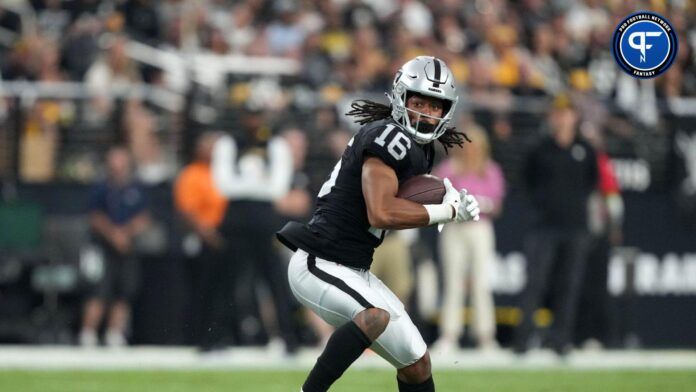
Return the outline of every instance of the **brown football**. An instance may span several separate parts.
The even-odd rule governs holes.
[[[446,191],[443,180],[436,176],[427,174],[412,177],[401,183],[396,196],[405,199],[421,204],[441,204]]]

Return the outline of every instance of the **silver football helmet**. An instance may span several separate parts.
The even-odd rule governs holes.
[[[392,117],[398,123],[420,144],[426,144],[439,138],[445,131],[453,116],[458,99],[456,92],[454,77],[451,71],[443,61],[434,57],[426,56],[419,56],[404,64],[395,76],[392,88],[391,95],[387,94],[392,106]],[[443,100],[443,117],[434,117],[406,108],[406,102],[410,92],[437,98]],[[426,117],[434,118],[439,121],[432,131],[423,129],[418,120]],[[412,124],[407,112],[417,114],[416,121]]]

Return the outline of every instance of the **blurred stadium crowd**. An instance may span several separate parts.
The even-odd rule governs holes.
[[[88,185],[105,174],[104,155],[113,145],[125,145],[133,157],[137,179],[149,188],[151,212],[171,238],[166,260],[179,246],[172,186],[182,167],[196,156],[196,141],[207,131],[221,131],[243,139],[249,130],[257,140],[267,140],[273,135],[302,135],[298,154],[305,155],[306,189],[315,196],[355,127],[342,116],[354,98],[368,98],[384,101],[398,67],[416,55],[431,55],[443,59],[454,72],[460,93],[459,129],[480,128],[488,135],[492,157],[501,166],[507,189],[512,193],[522,187],[522,165],[527,147],[543,132],[547,112],[560,95],[578,112],[580,133],[596,142],[612,156],[647,162],[650,183],[618,173],[624,191],[668,191],[672,119],[696,111],[696,4],[692,1],[505,0],[443,1],[395,0],[200,0],[5,0],[0,7],[0,173],[4,202],[14,199],[37,201],[42,214],[62,217],[87,213]],[[655,80],[637,80],[623,73],[616,65],[609,46],[616,24],[624,17],[640,9],[651,9],[670,20],[679,38],[679,54],[669,71]],[[60,281],[42,291],[46,325],[61,325],[76,334],[83,291],[61,296]],[[141,296],[134,312],[135,342],[175,343],[192,342],[184,333],[162,332],[166,328],[142,314],[155,308]],[[160,293],[186,287],[186,267],[170,261],[153,263],[143,275],[144,289]],[[185,312],[163,306],[165,323],[188,325]],[[77,233],[86,222],[54,221],[54,242],[60,242],[62,228],[74,227]],[[24,314],[33,307],[19,300],[14,307],[1,305],[7,314]],[[155,303],[185,303],[184,293],[168,293]],[[0,329],[11,340],[42,341],[34,336],[17,338],[6,321]],[[14,284],[4,268],[5,300]],[[59,334],[42,340],[67,342],[75,338]],[[415,256],[438,252],[414,247]],[[30,234],[16,241],[31,247]],[[83,249],[81,269],[90,270]],[[244,324],[242,330],[254,330],[253,325]],[[41,286],[40,274],[33,286]]]
[[[493,117],[482,119],[504,139],[511,130],[506,114],[519,110],[531,113],[543,111],[546,97],[570,91],[589,127],[610,128],[615,112],[640,126],[660,126],[660,109],[667,98],[696,96],[694,3],[682,1],[472,1],[260,1],[236,2],[214,1],[55,1],[8,1],[0,10],[3,43],[0,69],[3,81],[80,82],[92,99],[88,106],[64,99],[36,100],[42,95],[24,96],[24,122],[17,142],[5,130],[1,172],[10,174],[12,160],[17,159],[26,180],[81,179],[92,176],[93,157],[82,157],[80,146],[113,140],[130,142],[140,166],[149,166],[153,183],[173,176],[177,166],[187,159],[194,130],[184,117],[211,127],[218,124],[229,127],[231,109],[268,109],[268,121],[275,127],[288,122],[327,122],[326,129],[348,128],[341,117],[304,119],[315,107],[345,108],[356,93],[380,95],[389,88],[395,70],[408,59],[420,54],[434,55],[446,61],[454,71],[466,108],[488,108]],[[661,13],[674,25],[681,45],[676,63],[663,78],[639,83],[616,69],[608,44],[619,19],[641,7]],[[107,96],[134,94],[128,87],[144,86],[164,88],[117,105]],[[290,60],[262,66],[235,56],[271,57]],[[5,101],[2,112],[6,127],[13,123],[11,105]],[[9,146],[16,146],[24,152],[15,157]],[[631,133],[631,125],[619,124],[625,134]],[[192,98],[183,103],[179,96]],[[17,84],[13,92],[24,88]]]

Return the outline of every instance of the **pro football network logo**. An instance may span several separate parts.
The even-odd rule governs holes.
[[[647,11],[640,11],[627,17],[619,23],[613,35],[612,48],[614,58],[624,71],[630,75],[639,78],[653,78],[663,73],[672,65],[678,50],[677,36],[671,24],[663,17],[655,13]]]

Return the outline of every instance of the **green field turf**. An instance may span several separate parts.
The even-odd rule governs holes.
[[[101,392],[162,391],[289,392],[298,392],[305,375],[305,371],[214,371],[0,371],[0,391],[30,391],[35,392],[68,391],[72,392],[89,391]],[[656,391],[660,392],[679,391],[696,391],[696,372],[692,370],[646,371],[603,370],[599,371],[561,370],[525,371],[443,371],[434,373],[438,392],[499,391],[511,392],[516,391]],[[393,372],[385,371],[350,370],[332,387],[331,392],[353,392],[358,391],[383,392],[393,392],[397,390]]]

